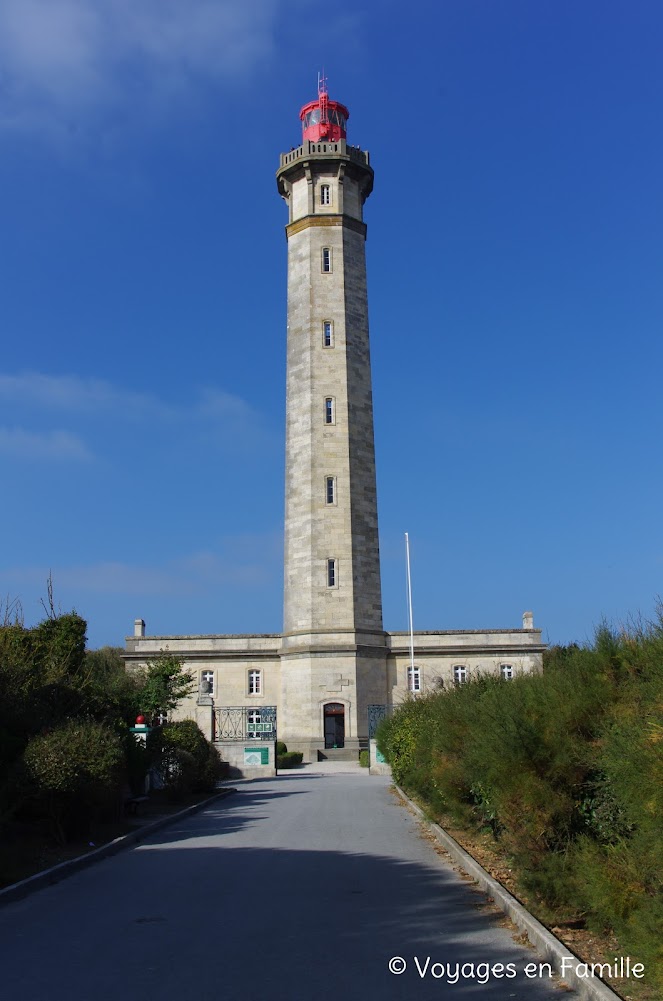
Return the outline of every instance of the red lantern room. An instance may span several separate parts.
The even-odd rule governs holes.
[[[303,130],[303,141],[330,141],[334,142],[346,138],[346,123],[349,116],[349,110],[340,103],[329,99],[326,84],[326,77],[318,75],[318,99],[307,104],[300,110],[300,118]]]

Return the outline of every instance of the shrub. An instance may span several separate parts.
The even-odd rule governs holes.
[[[287,746],[283,741],[277,740],[276,745],[276,752],[277,756],[282,755],[287,753]]]
[[[191,754],[195,761],[202,765],[206,761],[208,750],[208,741],[194,720],[180,720],[182,721],[169,722],[160,727],[154,729],[149,735],[148,744],[153,749],[161,749],[168,746],[182,749]]]
[[[160,771],[166,787],[177,795],[181,796],[191,791],[208,791],[214,788],[222,772],[222,763],[215,747],[205,737],[201,730],[193,720],[183,720],[169,723],[154,729],[148,736],[148,754],[154,766]],[[182,757],[174,752],[182,752],[188,757]]]
[[[160,772],[168,798],[174,801],[178,801],[188,795],[193,789],[198,772],[198,765],[193,755],[180,747],[166,745],[162,750],[160,761]]]
[[[562,918],[581,913],[591,929],[611,929],[620,936],[620,946],[653,969],[663,967],[659,929],[663,918],[663,754],[663,620],[657,625],[616,633],[602,626],[591,647],[552,648],[545,656],[543,674],[521,676],[509,682],[485,676],[448,691],[404,702],[377,730],[378,746],[390,763],[395,781],[424,800],[433,813],[450,815],[462,825],[491,830],[513,865],[522,887]]]
[[[0,626],[0,731],[4,732],[0,745],[0,783],[10,767],[20,758],[30,738],[49,730],[54,730],[74,717],[88,715],[86,701],[85,640],[86,622],[73,613],[45,620],[34,628],[26,628],[18,622]]]
[[[227,776],[227,763],[221,759],[217,749],[213,744],[208,743],[207,757],[202,767],[199,771],[196,779],[195,790],[206,792],[214,790],[218,781]]]
[[[303,757],[303,752],[287,752],[277,756],[277,769],[291,769],[297,767],[302,763]]]
[[[105,725],[84,721],[72,721],[55,730],[31,739],[23,755],[23,766],[32,801],[52,820],[57,837],[64,842],[70,834],[89,827],[90,823],[103,811],[113,807],[119,801],[124,773],[124,756],[120,738]]]
[[[369,750],[365,749],[360,751],[359,758],[359,762],[361,767],[369,767],[370,761],[370,754]]]

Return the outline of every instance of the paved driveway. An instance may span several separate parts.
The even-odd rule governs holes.
[[[419,834],[416,821],[389,790],[388,780],[357,771],[323,771],[311,765],[308,770],[238,785],[238,794],[157,833],[144,844],[104,861],[55,886],[0,909],[0,998],[30,1001],[262,1001],[335,1001],[452,998],[459,1001],[560,1000],[548,977],[527,979],[523,967],[537,961],[536,953],[515,944],[509,932],[480,905],[482,901]],[[405,959],[406,971],[398,976],[387,969],[392,956]]]

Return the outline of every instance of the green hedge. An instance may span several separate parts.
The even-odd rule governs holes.
[[[427,803],[431,811],[453,816],[462,825],[490,830],[512,860],[522,885],[555,921],[583,914],[590,929],[614,929],[623,948],[653,971],[658,966],[658,982],[663,986],[661,934],[663,916],[663,624],[624,633],[601,628],[592,647],[553,648],[546,656],[543,675],[523,676],[510,681],[484,677],[454,689],[404,703],[378,730],[378,746],[390,763],[395,781]]]
[[[303,758],[303,752],[285,752],[287,753],[277,755],[277,769],[291,769],[301,765]]]

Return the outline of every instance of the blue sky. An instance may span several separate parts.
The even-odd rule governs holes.
[[[50,570],[57,604],[88,619],[90,645],[121,644],[139,616],[152,634],[281,631],[286,251],[286,210],[274,183],[279,153],[300,142],[299,107],[315,97],[317,74],[324,64],[331,97],[350,106],[349,141],[370,150],[377,182],[366,208],[370,308],[385,628],[406,629],[404,531],[410,532],[415,628],[517,627],[528,608],[550,642],[585,641],[603,616],[616,623],[653,614],[663,574],[661,445],[663,150],[661,134],[663,9],[657,1],[463,0],[322,4],[310,0],[0,0],[0,469],[0,594],[21,599],[27,621],[38,620]]]

